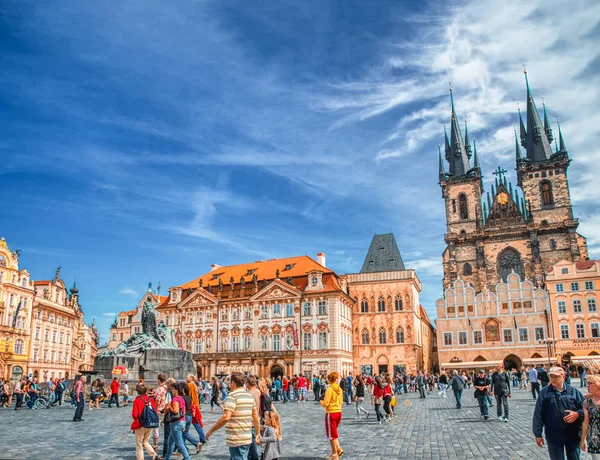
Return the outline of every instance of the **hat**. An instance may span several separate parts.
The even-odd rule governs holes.
[[[549,372],[550,375],[554,374],[557,375],[564,375],[565,373],[564,369],[561,367],[552,367]]]
[[[485,373],[485,370],[481,369],[480,368],[479,373]]]

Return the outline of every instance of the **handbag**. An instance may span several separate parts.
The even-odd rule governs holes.
[[[393,396],[391,402],[391,406],[394,407],[396,406],[396,400],[395,396]]]
[[[167,409],[164,416],[164,421],[165,423],[169,423],[177,421],[178,421],[186,416],[183,410],[182,404],[179,404],[179,413],[177,414],[173,413],[171,409]]]

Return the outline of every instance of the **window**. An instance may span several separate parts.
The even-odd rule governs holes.
[[[567,324],[562,324],[561,323],[560,328],[561,339],[569,339],[570,337],[569,329],[569,325]]]
[[[590,324],[591,336],[593,338],[600,338],[600,324],[598,323],[592,323]]]
[[[311,279],[311,285],[313,286],[317,286],[318,282],[318,278],[315,276],[314,275]]]
[[[566,314],[566,301],[564,300],[558,300],[557,303],[558,313],[561,314]]]
[[[524,303],[524,307],[527,308],[531,308],[532,306],[532,302],[530,301],[525,301]]]
[[[550,249],[552,250],[556,250],[557,248],[557,244],[555,240],[553,239],[551,239],[550,242]]]
[[[223,309],[222,311],[221,309],[221,321],[227,321],[228,319],[228,314],[227,310]]]
[[[553,205],[554,204],[551,183],[547,180],[540,182],[540,188],[542,200],[542,205],[547,206]]]
[[[513,330],[511,329],[505,329],[503,330],[503,334],[504,342],[507,343],[512,343],[513,341]]]
[[[306,350],[312,350],[312,333],[308,332],[306,334],[306,331],[303,335],[303,348]]]
[[[266,351],[267,350],[268,342],[268,338],[266,334],[261,334],[260,337],[260,348],[262,351]]]
[[[268,317],[268,307],[265,305],[261,305],[260,308],[260,318],[263,319],[267,319]]]
[[[361,343],[364,344],[369,344],[369,333],[367,329],[363,329],[363,330],[361,334]]]
[[[386,344],[387,342],[387,336],[386,332],[384,328],[380,328],[379,333],[379,343],[382,344]]]
[[[113,335],[112,340],[115,341],[116,341],[116,333],[113,333]]]
[[[519,342],[528,342],[529,340],[528,328],[519,328]]]
[[[305,302],[303,306],[303,315],[306,316],[310,316],[312,315],[311,308],[311,303],[309,302]]]
[[[597,308],[596,299],[592,297],[590,297],[586,299],[587,303],[588,312],[593,313],[597,312]]]
[[[277,304],[273,305],[273,316],[281,316],[281,305]]]
[[[570,284],[570,288],[572,292],[578,292],[580,290],[579,283],[580,282],[571,282]]]
[[[319,332],[318,335],[319,350],[323,350],[328,348],[327,343],[328,345],[328,333],[326,332]]]
[[[452,333],[450,332],[446,332],[443,334],[444,340],[444,346],[452,346]]]
[[[59,343],[62,344],[64,340],[64,335],[65,334],[61,333],[59,335]]]
[[[398,311],[402,311],[403,309],[402,299],[400,297],[396,297],[395,302],[395,310]]]
[[[368,313],[368,302],[364,297],[361,302],[361,313]]]
[[[202,352],[202,342],[198,340],[196,340],[195,345],[195,353],[198,354]]]
[[[273,334],[273,350],[276,351],[280,351],[280,335],[278,334]]]
[[[563,274],[564,275],[569,273],[569,271],[568,267],[563,267],[561,270],[561,274]]]
[[[574,299],[573,302],[573,311],[575,314],[580,313],[582,313],[582,304],[580,299]]]
[[[460,219],[468,219],[468,211],[467,198],[465,194],[461,193],[459,196],[459,209]]]
[[[459,331],[458,333],[458,337],[459,345],[467,345],[468,342],[467,337],[467,332],[465,331]]]
[[[294,304],[290,303],[289,303],[287,304],[286,305],[286,317],[293,317],[294,315]]]
[[[40,336],[40,328],[36,328],[35,336],[35,340],[39,340]]]
[[[319,300],[318,303],[318,313],[319,315],[323,315],[327,314],[326,307],[326,301],[324,300]]]
[[[576,324],[576,338],[580,339],[585,338],[585,328],[584,324]]]
[[[239,336],[232,336],[232,352],[239,352]]]
[[[70,334],[67,334],[66,339],[66,343],[67,345],[70,344],[71,340],[70,338]]]
[[[545,331],[543,327],[535,327],[535,340],[537,341],[546,339],[545,338]]]
[[[556,287],[556,292],[564,292],[564,284],[562,283],[558,283],[554,286]]]
[[[404,343],[405,341],[404,334],[404,330],[400,327],[398,327],[396,331],[396,342],[399,343]]]
[[[383,297],[379,297],[378,302],[378,312],[385,312],[385,301]]]
[[[523,270],[523,266],[520,255],[515,249],[509,247],[505,249],[498,255],[497,260],[497,267],[498,273],[503,282],[506,282],[507,278],[513,271],[520,276],[521,279],[524,279]]]
[[[243,338],[243,342],[244,350],[247,351],[251,351],[252,337],[251,335],[245,335]]]
[[[584,288],[585,286],[585,290],[594,290],[594,281],[585,281]]]
[[[472,275],[472,267],[469,263],[465,263],[463,267],[463,273],[465,276],[469,276]]]
[[[483,336],[482,331],[478,330],[480,331],[474,331],[473,334],[473,343],[477,345],[483,344]]]
[[[16,339],[14,345],[14,353],[18,355],[20,355],[24,354],[24,341],[21,339]]]

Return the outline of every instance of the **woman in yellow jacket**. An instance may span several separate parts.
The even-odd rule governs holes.
[[[338,432],[338,427],[342,418],[343,392],[339,385],[339,373],[333,372],[327,376],[327,380],[330,386],[326,390],[324,398],[319,404],[326,408],[325,423],[325,430],[331,446],[331,453],[326,459],[338,459],[343,455],[344,451],[339,445]]]

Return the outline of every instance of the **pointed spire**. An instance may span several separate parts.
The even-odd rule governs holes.
[[[516,129],[514,130],[515,138],[516,156],[516,160],[517,162],[522,159],[521,152],[517,135]]]
[[[483,213],[482,218],[484,226],[486,224],[487,216],[487,209],[485,201],[483,204]]]
[[[487,194],[487,196],[488,210],[492,211],[491,210],[492,205],[491,203],[491,199],[489,191],[487,192],[486,192]]]
[[[524,71],[526,81],[527,93],[527,138],[526,142],[527,158],[533,161],[542,161],[548,159],[552,154],[551,148],[547,136],[543,136],[543,126],[532,95],[530,90],[526,68]]]
[[[452,114],[451,124],[450,143],[446,145],[450,151],[449,163],[450,163],[449,173],[455,176],[464,176],[470,168],[468,155],[464,144],[455,109],[452,90],[450,86],[450,91]]]
[[[480,167],[480,163],[477,152],[476,143],[475,139],[473,140],[474,158],[474,169],[481,169]]]
[[[562,133],[560,126],[560,122],[558,122],[559,138],[559,151],[563,152],[567,152],[566,146],[563,138]]]
[[[445,172],[444,164],[441,151],[441,147],[442,146],[438,145],[439,157],[439,176],[440,182],[444,180],[445,180],[446,173]]]
[[[467,121],[465,117],[465,149],[469,158],[471,158],[472,154],[471,153],[472,151],[469,138]]]
[[[552,130],[547,113],[545,103],[543,100],[544,127],[544,129],[549,142],[551,144],[553,140],[554,139]]]
[[[526,148],[527,142],[527,132],[525,128],[524,123],[522,119],[522,115],[520,109],[519,104],[517,104],[520,122],[520,135],[521,145],[525,148]]]
[[[451,149],[449,140],[445,124],[444,126],[445,142],[445,151],[446,159],[447,161],[451,161]]]

